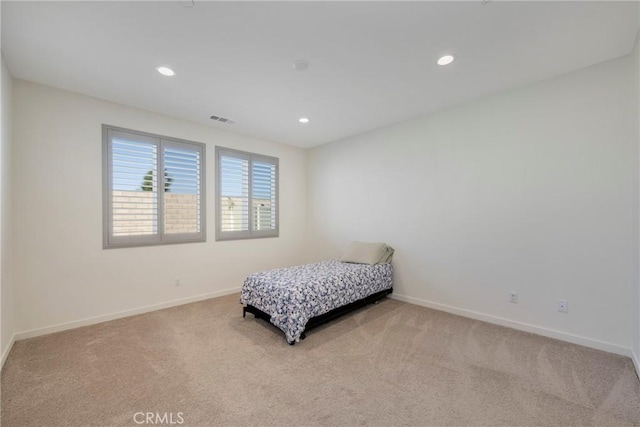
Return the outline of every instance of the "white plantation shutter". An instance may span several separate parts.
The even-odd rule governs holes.
[[[216,146],[216,156],[218,169],[217,178],[217,200],[218,204],[216,236],[217,240],[263,237],[278,237],[278,200],[277,196],[278,176],[278,159],[270,157],[223,148]]]
[[[104,189],[104,248],[201,241],[205,241],[204,194],[204,145],[103,125]]]
[[[221,155],[219,165],[219,170],[221,186],[221,191],[218,198],[220,209],[220,230],[224,232],[236,232],[236,236],[248,234],[249,228],[249,156],[241,156]]]
[[[112,166],[111,183],[112,191],[110,197],[112,204],[112,214],[111,219],[112,233],[114,237],[137,236],[157,236],[158,213],[157,176],[151,172],[157,170],[158,158],[158,145],[155,139],[140,137],[122,132],[112,132],[111,145],[111,158]],[[146,238],[145,240],[152,241],[153,239]]]
[[[177,144],[169,142],[163,142],[163,155],[165,175],[164,212],[164,233],[169,234],[192,234],[201,232],[201,201],[202,191],[200,183],[202,160],[200,151],[196,148],[187,147],[183,144]]]
[[[255,161],[252,164],[252,174],[253,186],[252,201],[254,214],[253,219],[254,229],[257,231],[272,230],[276,229],[276,198],[276,165],[264,162]]]

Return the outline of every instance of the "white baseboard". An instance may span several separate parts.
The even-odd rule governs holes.
[[[7,346],[2,353],[1,358],[0,366],[0,370],[2,369],[7,358],[16,340],[16,334],[13,334]]]
[[[632,351],[631,358],[634,364],[637,376],[640,378],[640,358],[637,356],[639,355],[634,352],[636,351]]]
[[[20,332],[14,335],[15,340],[21,340],[77,328],[90,325],[149,312],[177,306],[240,292],[240,288],[233,288],[225,290],[189,297],[157,304],[145,306],[137,308],[109,314],[92,317],[79,320],[31,330]]]
[[[462,316],[523,331],[593,348],[604,351],[633,358],[631,349],[623,346],[568,333],[511,320],[495,316],[447,305],[397,294],[394,292],[389,296],[394,299]],[[639,366],[636,357],[634,361],[637,371]]]

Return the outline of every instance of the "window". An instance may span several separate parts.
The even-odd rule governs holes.
[[[216,239],[221,240],[266,237],[277,237],[279,233],[278,224],[278,158],[271,157],[234,150],[216,146],[217,182],[216,196],[218,210],[217,214]]]
[[[205,150],[204,144],[186,141],[103,125],[103,155],[104,233],[103,244],[105,248],[205,241],[205,172],[204,168]]]

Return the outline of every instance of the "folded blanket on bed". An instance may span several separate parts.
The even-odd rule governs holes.
[[[380,264],[384,264],[391,263],[394,252],[393,248],[387,245],[385,245],[385,249],[384,253],[378,262]]]
[[[390,263],[394,253],[394,249],[384,243],[372,243],[353,241],[346,249],[340,260],[344,262],[366,264],[372,265],[377,264],[383,264]]]

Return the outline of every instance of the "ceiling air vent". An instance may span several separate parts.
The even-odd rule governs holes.
[[[227,124],[231,124],[235,123],[235,121],[230,119],[214,115],[213,114],[210,118],[213,120],[223,123]]]

